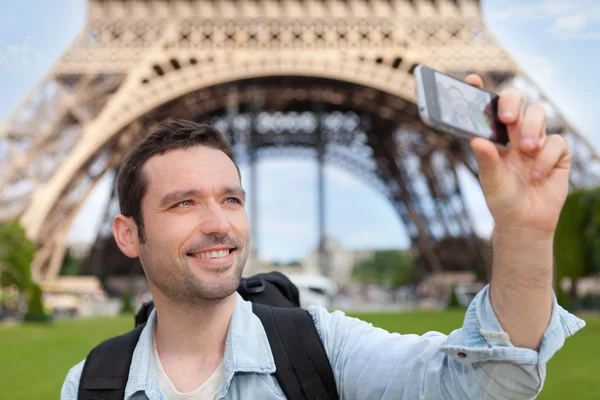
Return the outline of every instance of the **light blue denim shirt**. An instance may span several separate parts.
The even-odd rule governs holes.
[[[489,285],[473,299],[467,311],[462,328],[445,335],[437,332],[429,332],[423,335],[390,333],[337,311],[330,313],[324,308],[312,306],[309,309],[332,365],[341,399],[426,399],[430,400],[441,399],[534,399],[542,389],[546,373],[546,363],[562,346],[566,338],[585,326],[585,322],[561,308],[555,298],[550,323],[543,337],[539,351],[514,347],[495,316],[489,298]],[[251,303],[245,301],[238,295],[227,338],[224,359],[224,381],[219,392],[219,400],[258,399],[265,400],[286,398],[274,377],[275,365],[266,334],[260,321],[253,313]],[[126,400],[158,400],[165,399],[159,388],[152,355],[154,326],[157,313],[153,311],[134,352],[125,395]],[[61,400],[75,400],[84,360],[69,371],[61,392]]]

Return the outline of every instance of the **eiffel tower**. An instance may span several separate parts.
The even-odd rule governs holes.
[[[479,0],[455,0],[89,0],[87,23],[74,42],[0,129],[0,219],[18,218],[39,247],[32,269],[38,281],[57,276],[64,256],[66,235],[81,205],[99,180],[116,169],[129,148],[164,118],[184,118],[212,123],[229,136],[241,161],[251,163],[251,186],[256,185],[255,159],[275,154],[298,154],[339,165],[379,189],[393,204],[410,237],[415,254],[429,270],[438,271],[454,259],[466,264],[483,257],[482,244],[475,236],[457,178],[460,167],[477,175],[475,160],[464,142],[426,128],[417,117],[412,71],[419,62],[461,78],[472,72],[480,74],[489,90],[499,90],[520,81],[549,109],[549,131],[564,135],[573,153],[572,188],[580,188],[599,184],[597,154],[523,73],[482,23]],[[110,219],[115,211],[114,193],[103,225],[104,234],[110,234]],[[256,201],[252,201],[252,228],[256,227]],[[321,206],[323,181],[321,172],[319,181]],[[438,244],[445,241],[452,244],[450,250]],[[322,240],[324,211],[320,209]]]

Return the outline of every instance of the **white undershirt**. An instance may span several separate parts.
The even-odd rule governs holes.
[[[179,392],[166,374],[161,364],[156,345],[156,343],[153,339],[153,355],[155,363],[157,376],[160,388],[163,394],[170,400],[216,400],[219,389],[224,379],[224,370],[223,363],[222,361],[206,382],[192,392],[184,393]]]

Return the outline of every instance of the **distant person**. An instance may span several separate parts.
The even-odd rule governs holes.
[[[584,326],[584,322],[557,305],[553,290],[553,234],[569,188],[569,153],[564,140],[555,134],[542,141],[545,114],[539,105],[530,105],[521,115],[522,94],[512,89],[500,95],[499,116],[508,127],[512,147],[501,154],[493,143],[479,137],[470,142],[479,164],[481,185],[489,208],[495,220],[493,272],[490,284],[477,294],[467,310],[462,328],[445,335],[432,331],[421,336],[410,333],[410,325],[403,328],[405,334],[390,333],[354,318],[313,305],[309,308],[332,367],[340,399],[534,399],[541,390],[546,374],[547,361],[563,346],[565,339]],[[125,393],[126,399],[235,399],[264,400],[285,398],[280,386],[273,376],[275,365],[263,325],[236,291],[250,249],[250,233],[239,171],[226,138],[214,128],[187,121],[175,121],[159,125],[125,157],[118,174],[117,187],[121,213],[114,218],[113,232],[119,248],[129,257],[140,257],[156,307],[137,342]],[[62,387],[61,400],[76,400],[84,361],[71,368]],[[466,81],[481,87],[481,78],[471,75]],[[295,195],[281,192],[281,202]]]

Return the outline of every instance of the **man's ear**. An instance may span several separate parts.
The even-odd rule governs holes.
[[[113,225],[113,234],[117,244],[120,249],[127,257],[134,258],[139,257],[139,243],[137,226],[133,218],[119,214],[114,218]]]

